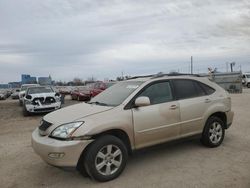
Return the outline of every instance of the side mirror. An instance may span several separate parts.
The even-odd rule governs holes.
[[[57,92],[55,95],[55,96],[59,97],[60,95],[61,94]]]
[[[149,97],[141,96],[143,97],[138,97],[135,101],[135,105],[136,107],[149,106],[150,105],[150,101]]]

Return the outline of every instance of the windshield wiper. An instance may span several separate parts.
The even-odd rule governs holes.
[[[94,104],[104,106],[108,106],[108,104],[99,102],[97,101],[93,101],[95,102],[89,102],[89,104]]]

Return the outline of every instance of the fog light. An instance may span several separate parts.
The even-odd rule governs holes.
[[[63,153],[50,153],[47,155],[51,158],[56,159],[63,158],[65,154]]]

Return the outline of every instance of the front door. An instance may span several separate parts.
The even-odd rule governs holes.
[[[143,92],[138,96],[144,96],[149,97],[151,105],[147,106],[134,108],[132,109],[135,137],[135,145],[137,149],[143,147],[152,145],[173,139],[178,137],[180,133],[180,111],[178,102],[173,100],[173,97],[169,81],[162,81],[151,84],[145,88]]]

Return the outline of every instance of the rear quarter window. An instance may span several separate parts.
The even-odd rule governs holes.
[[[210,95],[214,93],[215,91],[216,90],[211,87],[207,85],[200,82],[199,83],[200,87],[204,89],[203,90],[207,93],[205,94]]]

